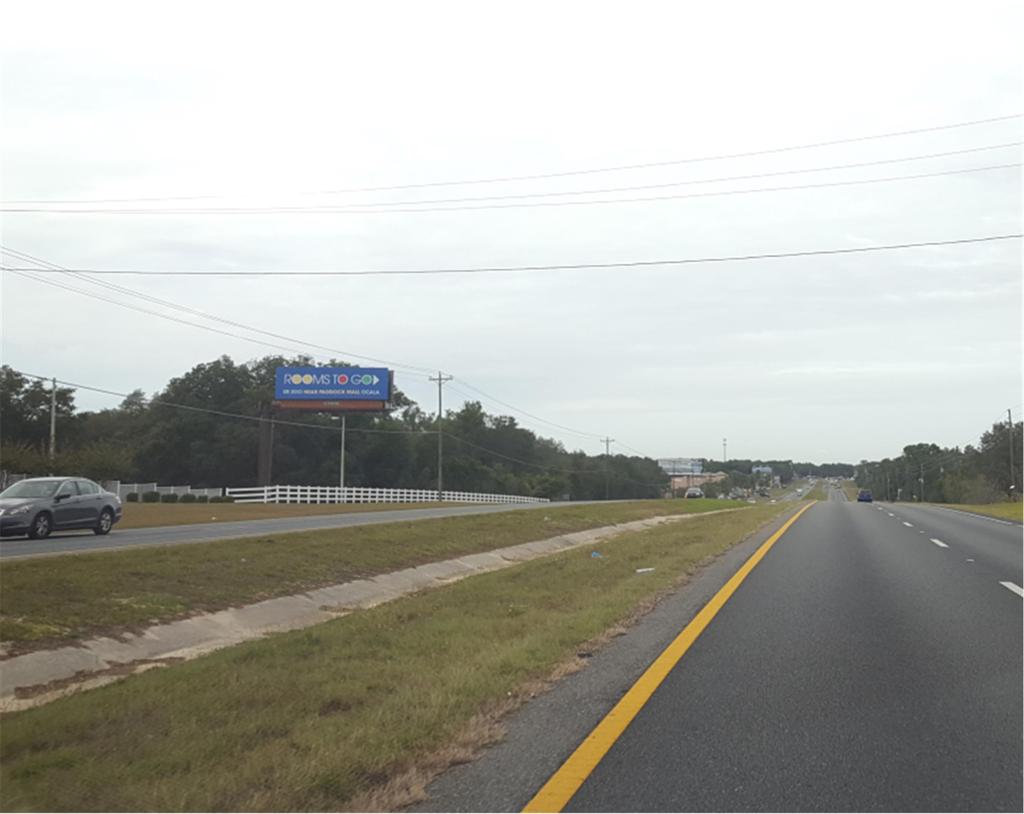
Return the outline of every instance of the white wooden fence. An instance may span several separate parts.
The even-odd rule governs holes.
[[[225,495],[233,498],[236,503],[421,503],[438,501],[437,490],[394,489],[358,487],[293,486],[275,486],[226,488]],[[535,504],[551,502],[547,499],[515,495],[488,494],[471,492],[444,491],[442,495],[445,502],[508,504]]]

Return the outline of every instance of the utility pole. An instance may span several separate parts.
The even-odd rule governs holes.
[[[50,470],[49,474],[53,474],[56,450],[56,399],[57,383],[55,378],[52,378],[51,383],[50,418],[49,451],[49,460]]]
[[[609,472],[610,444],[616,440],[609,437],[606,437],[603,441],[606,447],[605,459],[604,463],[605,471],[605,498],[607,501],[610,497],[610,476]]]
[[[1010,499],[1012,500],[1015,495],[1015,484],[1014,445],[1014,428],[1011,410],[1007,408],[1008,422],[1010,455],[1009,459],[1010,467]]]
[[[924,474],[923,461],[920,465],[919,488],[919,502],[923,502],[924,492]]]
[[[437,377],[428,377],[429,381],[436,381],[438,385],[438,400],[437,431],[438,451],[437,498],[439,502],[443,500],[443,432],[442,428],[443,416],[443,384],[448,381],[452,380],[452,376],[445,376],[439,369]]]
[[[723,466],[727,459],[726,451],[727,447],[727,439],[723,437],[722,441],[723,453]]]

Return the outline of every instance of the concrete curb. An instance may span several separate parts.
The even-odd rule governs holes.
[[[114,681],[128,673],[198,656],[272,633],[294,630],[325,622],[355,610],[366,609],[418,591],[442,586],[472,575],[493,571],[566,550],[592,545],[620,535],[670,523],[739,509],[727,509],[697,514],[662,516],[586,530],[401,570],[363,579],[153,626],[137,634],[127,634],[121,638],[99,637],[56,649],[30,653],[0,661],[0,713],[37,706],[73,691]],[[47,688],[56,681],[60,686]]]

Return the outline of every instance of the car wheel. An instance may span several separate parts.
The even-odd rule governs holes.
[[[106,535],[111,531],[113,524],[113,513],[108,509],[103,509],[100,515],[97,525],[94,529],[94,533],[97,535]]]
[[[31,539],[42,539],[48,537],[52,530],[52,518],[47,512],[41,512],[34,517],[29,529],[28,536]]]

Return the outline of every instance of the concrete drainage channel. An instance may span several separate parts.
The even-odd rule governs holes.
[[[121,639],[98,637],[74,645],[16,656],[0,661],[0,712],[11,712],[40,705],[70,693],[110,683],[130,674],[179,662],[272,633],[294,630],[324,622],[355,610],[366,609],[418,591],[439,587],[472,575],[498,570],[558,552],[600,543],[616,536],[674,522],[737,510],[729,509],[697,514],[663,516],[581,531],[410,568],[244,606],[149,627],[138,634],[127,634]]]

